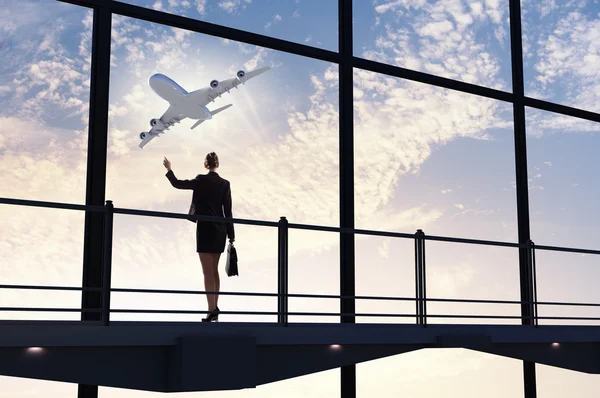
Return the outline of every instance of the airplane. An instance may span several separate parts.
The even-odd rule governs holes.
[[[141,141],[138,147],[142,148],[149,142],[162,134],[172,126],[187,118],[198,120],[191,126],[191,130],[210,118],[233,105],[229,104],[211,111],[205,106],[226,92],[230,93],[233,88],[237,89],[240,84],[245,84],[248,80],[261,74],[271,69],[271,67],[262,67],[246,73],[243,69],[236,72],[236,77],[222,81],[212,80],[207,87],[188,92],[170,78],[162,74],[154,74],[149,79],[149,85],[156,94],[168,102],[169,106],[165,113],[158,119],[154,118],[150,120],[151,129],[147,132],[140,133],[139,137]]]

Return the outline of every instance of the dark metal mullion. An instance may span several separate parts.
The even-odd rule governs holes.
[[[524,97],[524,105],[533,108],[550,112],[558,113],[563,115],[591,121],[600,123],[600,114],[588,111],[546,101],[527,97]]]
[[[339,66],[339,165],[340,183],[339,192],[341,228],[354,228],[354,162],[353,75],[353,55],[352,0],[338,0],[338,21],[340,61]],[[355,296],[355,237],[353,233],[340,233],[340,295],[345,296]],[[341,398],[356,398],[356,364],[341,367],[340,389]],[[355,314],[355,299],[342,299],[340,301],[341,313]],[[341,323],[355,323],[355,315],[341,316]]]
[[[509,0],[510,14],[511,56],[514,101],[513,105],[514,119],[515,160],[516,172],[516,187],[518,230],[519,243],[525,244],[530,241],[530,227],[528,193],[528,182],[525,109],[523,62],[522,51],[522,36],[520,0]],[[520,292],[522,301],[527,303],[521,304],[522,324],[527,325],[531,324],[531,307],[528,303],[532,303],[531,286],[532,282],[530,273],[529,250],[525,248],[519,248]],[[524,398],[536,398],[535,362],[523,361],[524,390]]]
[[[112,13],[153,23],[164,25],[195,32],[268,48],[275,50],[335,63],[339,62],[339,56],[337,52],[318,48],[246,31],[215,24],[191,18],[143,7],[116,1],[90,0],[56,0],[62,2],[82,6],[104,8],[110,9]]]
[[[441,87],[484,97],[509,102],[513,102],[513,94],[506,92],[485,87],[469,83],[459,81],[418,71],[408,69],[361,58],[353,57],[353,66],[360,69],[405,79],[422,83]]]
[[[86,190],[86,205],[99,206],[104,206],[105,196],[108,114],[109,98],[111,31],[112,15],[108,8],[94,8],[91,56],[90,95]],[[101,288],[103,284],[104,251],[104,216],[101,212],[85,211],[83,267],[82,288]],[[101,292],[86,291],[82,292],[82,309],[102,309],[102,296]],[[98,398],[98,386],[79,384],[78,389],[78,398]],[[82,321],[101,321],[101,313],[82,312]]]
[[[386,75],[454,90],[465,93],[508,102],[515,102],[515,98],[514,94],[473,84],[433,75],[392,65],[354,57],[354,67],[365,70]],[[525,106],[545,111],[557,113],[577,118],[596,122],[600,122],[600,114],[590,111],[583,110],[564,105],[537,99],[527,97],[523,97]]]

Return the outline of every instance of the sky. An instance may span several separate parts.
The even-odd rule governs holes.
[[[220,175],[231,182],[234,217],[276,221],[283,215],[291,222],[339,226],[338,109],[338,74],[334,64],[114,15],[112,33],[106,197],[119,207],[186,213],[192,193],[171,188],[161,160],[168,156],[177,177],[187,179],[201,173],[205,153],[216,151],[221,160]],[[502,102],[356,69],[354,73],[355,227],[413,233],[419,228],[430,234],[516,242],[517,226],[512,105]],[[50,0],[6,0],[0,10],[0,187],[3,197],[85,203],[85,190],[92,13],[87,9]],[[512,88],[508,0],[371,0],[354,2],[354,55],[509,92]],[[594,183],[600,127],[596,123],[526,108],[529,197],[532,239],[538,244],[594,248],[599,226],[596,201],[600,190]],[[598,1],[522,1],[525,84],[526,96],[599,112],[600,82],[600,6]],[[357,365],[358,396],[479,396],[482,390],[490,397],[519,396],[523,390],[521,361],[457,349],[419,351]],[[14,207],[0,206],[0,271],[5,284],[81,285],[84,215],[74,211]],[[186,221],[120,215],[114,216],[113,287],[203,290],[201,269],[194,247],[194,225]],[[337,0],[130,0],[134,4],[322,48],[337,51]],[[427,293],[431,298],[519,299],[517,250],[427,241]],[[208,107],[233,106],[192,131],[189,118],[140,150],[139,133],[166,110],[166,103],[149,88],[148,77],[163,72],[189,91],[205,87],[213,79],[223,80],[264,65],[273,68]],[[414,298],[414,242],[376,237],[356,237],[356,294]],[[339,294],[339,235],[332,233],[291,230],[290,235],[290,293]],[[537,252],[538,298],[543,301],[598,302],[599,261],[594,256]],[[277,292],[277,234],[273,228],[236,225],[236,244],[241,261],[239,278],[227,278],[222,271],[222,291]],[[339,396],[339,369],[241,391],[177,394],[184,397]],[[591,398],[600,386],[598,376],[537,365],[538,395],[560,398],[569,392]],[[113,294],[112,308],[206,309],[206,301],[200,296]],[[1,377],[0,397],[63,396],[76,393],[76,385]],[[0,291],[2,306],[80,306],[80,293]],[[428,314],[481,314],[518,315],[517,306],[430,304]],[[221,296],[221,310],[276,311],[275,299]],[[357,301],[358,313],[413,313],[413,304]],[[291,299],[290,311],[339,312],[337,300]],[[199,316],[116,314],[112,320],[199,320]],[[543,307],[540,316],[599,316],[597,310]],[[79,319],[76,314],[1,313],[2,319]],[[154,396],[158,394],[100,387],[101,398]],[[274,322],[275,316],[228,315],[222,321]],[[358,316],[356,322],[414,322],[414,318],[398,319]],[[295,317],[291,321],[332,322],[335,317]],[[429,323],[478,322],[437,317]],[[493,323],[517,323],[513,320],[489,320]]]

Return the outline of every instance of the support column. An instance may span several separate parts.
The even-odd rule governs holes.
[[[520,0],[509,0],[510,16],[511,50],[512,76],[514,100],[513,106],[516,176],[516,189],[518,224],[518,237],[519,243],[526,244],[530,241],[530,226],[528,202],[528,183],[525,116],[523,64],[522,51],[522,37]],[[521,311],[523,318],[522,325],[531,325],[531,301],[533,300],[531,287],[533,282],[530,275],[529,268],[528,252],[527,248],[519,248],[520,289],[522,305]],[[524,385],[524,398],[536,398],[535,362],[523,361]]]
[[[86,205],[104,206],[105,200],[107,137],[109,97],[110,54],[111,46],[111,28],[112,16],[110,11],[105,8],[94,8],[91,57],[90,96],[87,164],[86,197]],[[85,219],[83,265],[83,287],[101,288],[103,280],[104,217],[102,213],[96,212],[86,212]],[[102,292],[82,292],[82,309],[102,309]],[[98,386],[86,385],[78,385],[78,398],[98,398]],[[101,321],[101,313],[82,313],[82,321]]]
[[[353,40],[352,17],[352,0],[338,0],[339,24],[339,50],[341,57],[339,68],[339,149],[340,197],[340,227],[345,228],[354,228],[354,189],[353,102]],[[340,295],[345,296],[355,296],[355,242],[353,234],[340,234]],[[356,398],[356,365],[341,367],[341,398]],[[341,313],[351,314],[355,313],[355,299],[341,299]],[[355,315],[344,315],[340,318],[342,323],[355,323]]]

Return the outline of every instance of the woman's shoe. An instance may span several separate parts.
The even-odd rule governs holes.
[[[218,322],[218,318],[220,310],[217,306],[216,308],[213,312],[212,310],[207,317],[202,319],[202,322],[210,322],[215,321],[213,322]]]

